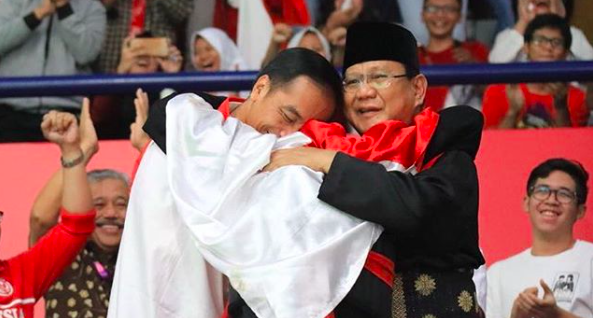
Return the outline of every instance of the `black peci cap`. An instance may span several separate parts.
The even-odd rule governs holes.
[[[382,60],[388,60],[401,63],[405,66],[408,77],[412,77],[419,74],[419,64],[416,39],[410,31],[400,25],[392,23],[372,22],[360,22],[354,24],[348,28],[347,35],[343,69],[343,75],[349,67],[356,64],[364,62]]]

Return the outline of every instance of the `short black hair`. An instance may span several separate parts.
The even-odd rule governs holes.
[[[279,88],[290,83],[299,77],[303,76],[311,80],[317,84],[328,90],[331,94],[336,107],[333,115],[337,115],[343,112],[344,98],[342,81],[336,69],[320,54],[311,50],[303,48],[291,48],[282,51],[260,71],[255,81],[266,74],[270,78],[271,86],[271,90]]]
[[[587,199],[588,191],[587,183],[589,176],[588,172],[585,169],[579,162],[562,158],[553,158],[547,160],[540,164],[532,170],[529,176],[527,184],[527,193],[530,193],[532,188],[538,179],[548,177],[553,171],[560,171],[566,173],[572,178],[576,185],[577,201],[578,205],[581,205],[585,203]]]
[[[524,35],[524,42],[529,43],[532,41],[534,33],[538,30],[545,28],[549,28],[558,30],[562,34],[564,45],[565,50],[569,50],[571,46],[572,42],[572,36],[568,22],[563,18],[558,15],[554,14],[543,14],[535,17],[527,26]]]

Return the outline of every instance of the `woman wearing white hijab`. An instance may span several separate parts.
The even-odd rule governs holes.
[[[328,41],[322,33],[314,27],[310,26],[303,29],[298,32],[292,37],[288,43],[287,48],[301,47],[309,49],[314,51],[320,54],[325,57],[329,61],[331,61],[331,55],[330,46]]]
[[[314,27],[310,26],[301,29],[293,35],[293,28],[287,24],[279,23],[274,26],[274,29],[266,55],[261,65],[264,66],[276,56],[280,50],[282,43],[288,41],[287,48],[301,47],[309,49],[318,53],[323,56],[329,61],[331,61],[331,51],[329,42],[323,34]]]
[[[247,70],[247,65],[241,56],[236,44],[228,36],[225,32],[218,28],[208,27],[194,33],[192,37],[192,64],[197,71],[234,71]]]

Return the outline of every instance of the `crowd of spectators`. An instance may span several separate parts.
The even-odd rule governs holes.
[[[342,66],[346,27],[356,21],[382,21],[401,23],[410,29],[419,40],[419,56],[422,65],[447,64],[579,60],[593,60],[593,48],[582,31],[569,23],[574,1],[558,0],[493,0],[479,3],[465,0],[388,1],[328,0],[263,1],[262,10],[267,10],[272,24],[268,38],[263,30],[248,40],[266,54],[253,63],[253,53],[246,53],[241,44],[241,30],[239,1],[209,0],[99,0],[38,0],[32,1],[0,0],[0,76],[29,76],[95,74],[132,74],[194,72],[239,71],[253,69],[250,65],[264,65],[281,50],[292,47],[305,47],[320,53],[338,67]],[[424,105],[438,111],[446,107],[463,104],[479,109],[486,108],[486,128],[569,126],[583,126],[588,124],[591,107],[587,102],[588,83],[527,84],[489,87],[486,96],[482,85],[430,86]],[[43,139],[38,128],[42,116],[50,109],[79,113],[81,97],[26,97],[0,99],[0,141],[26,141]],[[92,113],[100,138],[127,138],[127,127],[133,122],[133,95],[127,96],[96,96],[92,98]],[[555,41],[542,41],[540,34],[534,37],[526,31],[535,17],[552,13],[570,26],[570,32]],[[494,9],[497,26],[482,42],[476,36],[485,32],[470,29],[477,26],[476,17],[483,7]],[[571,120],[555,120],[558,115],[551,100],[542,95],[568,95],[568,116]],[[511,103],[512,108],[497,104],[499,100],[519,98],[518,88],[522,88],[523,95],[540,96],[533,101]],[[525,124],[523,117],[532,107],[534,103],[544,123]],[[161,92],[149,92],[150,103],[171,92],[167,90]],[[246,93],[221,90],[216,94],[244,96]],[[549,54],[534,54],[536,50],[548,50],[555,51]],[[256,11],[250,1],[245,10]],[[516,19],[512,21],[512,7],[516,8]],[[501,123],[501,118],[506,114],[508,120]],[[563,52],[555,54],[562,46]],[[559,30],[562,26],[550,26]]]

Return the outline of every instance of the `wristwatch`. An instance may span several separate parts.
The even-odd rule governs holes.
[[[70,168],[75,166],[83,162],[84,160],[84,154],[82,150],[80,150],[80,155],[77,157],[71,160],[66,160],[62,157],[60,158],[61,164],[63,168]]]

